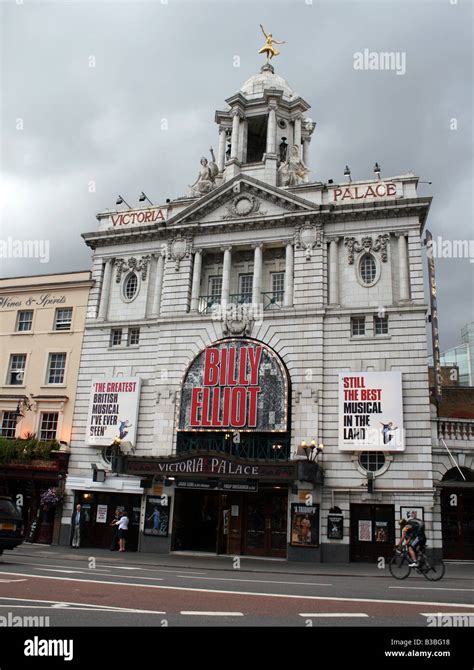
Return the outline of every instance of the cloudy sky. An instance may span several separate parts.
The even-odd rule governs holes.
[[[371,179],[374,161],[380,162],[385,177],[412,171],[433,184],[420,184],[419,194],[434,196],[428,225],[434,236],[449,240],[473,240],[472,65],[472,2],[468,0],[379,0],[370,2],[355,0],[296,0],[280,2],[175,0],[81,2],[28,0],[1,1],[1,238],[50,240],[50,260],[47,264],[35,259],[2,259],[1,276],[40,274],[90,268],[90,253],[79,234],[96,229],[95,214],[113,206],[118,193],[134,206],[142,189],[155,203],[186,194],[186,185],[195,180],[201,156],[218,143],[214,113],[264,61],[256,52],[263,44],[259,23],[285,43],[274,65],[296,91],[312,105],[309,115],[318,123],[309,153],[313,180],[341,179],[345,164],[351,165],[353,179]],[[458,344],[461,325],[473,319],[474,258],[436,259],[442,348]],[[395,71],[354,70],[354,54],[362,50],[405,53],[406,73],[398,76]]]

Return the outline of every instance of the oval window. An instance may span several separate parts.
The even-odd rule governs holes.
[[[359,463],[362,468],[368,472],[376,472],[380,470],[384,467],[385,463],[385,454],[382,452],[361,452],[359,459]]]
[[[124,283],[123,293],[124,297],[128,302],[134,299],[138,291],[138,277],[134,272],[130,272],[126,277]]]
[[[371,254],[367,253],[361,257],[360,262],[359,268],[361,280],[365,285],[369,285],[373,284],[376,278],[377,271],[377,267],[376,262],[374,258]]]

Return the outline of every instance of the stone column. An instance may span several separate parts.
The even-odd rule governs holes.
[[[192,281],[191,304],[190,309],[194,312],[198,310],[199,299],[201,278],[202,260],[202,249],[196,249],[195,252],[194,257],[193,274]]]
[[[160,314],[160,307],[162,290],[164,267],[165,259],[163,253],[160,253],[156,260],[156,268],[155,285],[153,299],[151,317],[158,317]]]
[[[107,318],[109,301],[111,280],[114,261],[116,259],[110,258],[106,260],[102,285],[98,317],[99,320],[106,320]]]
[[[410,299],[409,280],[408,257],[407,240],[404,233],[398,233],[398,245],[399,267],[400,300],[405,301]]]
[[[231,263],[231,247],[224,247],[223,268],[222,290],[221,299],[221,305],[224,310],[229,302],[230,290]]]
[[[298,148],[298,156],[301,157],[301,122],[302,118],[301,115],[297,117],[296,117],[294,121],[294,140],[293,144],[297,146]]]
[[[269,105],[268,122],[267,129],[266,152],[268,154],[276,154],[276,105]]]
[[[330,305],[335,305],[339,304],[339,280],[338,272],[339,274],[338,261],[338,244],[339,238],[330,239],[329,248],[329,282],[328,287],[329,299],[328,301]]]
[[[232,111],[233,121],[232,125],[231,148],[231,153],[230,158],[237,160],[238,156],[239,145],[240,123],[240,112],[237,108]]]
[[[252,299],[252,303],[255,305],[260,305],[262,297],[261,295],[262,289],[263,254],[263,243],[259,243],[254,245],[254,261],[253,276]]]
[[[294,251],[292,242],[288,242],[286,245],[286,259],[284,281],[284,296],[283,307],[289,307],[293,306],[294,278]]]
[[[226,141],[226,128],[223,126],[219,126],[219,134],[218,157],[218,165],[219,173],[222,173],[224,170],[225,161]]]
[[[307,138],[303,138],[303,161],[306,166],[308,166],[309,156],[309,146],[311,139],[310,137],[305,137]]]

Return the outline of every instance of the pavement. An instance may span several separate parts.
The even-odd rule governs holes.
[[[282,559],[275,559],[248,557],[218,556],[213,554],[183,552],[175,552],[168,554],[163,554],[140,552],[112,552],[106,549],[90,548],[76,548],[62,546],[24,543],[11,552],[5,551],[0,561],[13,559],[14,555],[65,560],[77,560],[79,557],[101,559],[124,566],[141,566],[183,569],[195,568],[220,571],[236,571],[235,558],[239,558],[239,572],[274,574],[353,577],[386,578],[390,576],[387,570],[380,570],[377,563],[318,563],[289,561]],[[446,561],[446,576],[451,579],[474,580],[474,561]]]

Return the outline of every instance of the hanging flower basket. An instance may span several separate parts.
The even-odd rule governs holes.
[[[46,491],[42,493],[40,500],[40,504],[44,511],[48,511],[53,508],[61,504],[63,500],[63,496],[59,495],[58,494],[55,488],[50,488]]]

